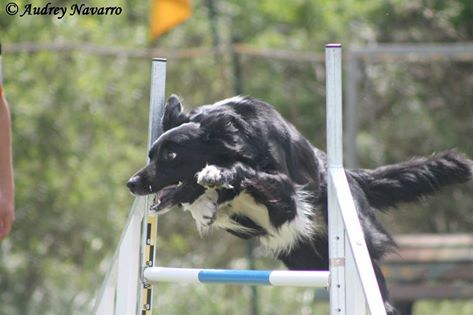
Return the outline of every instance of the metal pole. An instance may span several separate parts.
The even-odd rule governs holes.
[[[386,314],[377,282],[373,269],[356,208],[343,167],[342,99],[341,44],[328,44],[326,48],[327,127],[328,195],[329,262],[330,276],[330,314],[366,314],[365,299],[368,304],[368,308],[371,314],[376,315]]]
[[[326,47],[326,87],[327,133],[327,149],[328,167],[343,167],[343,144],[342,121],[342,88],[341,65],[341,44],[328,44]]]
[[[162,132],[161,124],[161,120],[164,112],[165,96],[166,66],[166,59],[158,58],[152,60],[151,88],[150,97],[149,124],[148,151],[154,142]],[[141,253],[142,261],[141,265],[143,270],[148,267],[152,267],[155,265],[156,251],[156,245],[158,218],[156,213],[149,210],[151,204],[150,197],[142,197],[146,199],[145,213],[143,219],[142,230],[143,238],[141,246]],[[153,293],[151,284],[143,279],[140,301],[137,314],[148,315],[152,315],[152,303]]]
[[[166,69],[167,60],[164,58],[154,58],[152,61],[151,90],[150,95],[150,105],[149,124],[148,151],[151,147],[151,146],[156,140],[162,132],[161,124],[161,120],[164,112],[165,96],[165,91]]]
[[[383,302],[366,243],[353,198],[345,172],[342,168],[329,168],[328,173],[331,183],[335,183],[332,191],[335,197],[335,201],[338,205],[334,209],[338,210],[343,221],[346,235],[345,252],[345,257],[350,256],[344,263],[345,267],[345,284],[349,281],[353,281],[354,277],[348,276],[347,272],[356,272],[361,283],[357,284],[349,283],[345,288],[345,295],[349,296],[357,295],[356,299],[351,299],[347,302],[355,302],[351,305],[345,304],[345,308],[352,314],[361,314],[363,309],[365,309],[365,305],[359,305],[364,302],[365,298],[371,315],[385,315],[386,313]],[[360,284],[363,291],[355,291]]]
[[[343,168],[343,145],[342,122],[342,93],[341,60],[341,44],[328,44],[325,49],[326,63],[326,101],[327,123],[327,154],[328,168]],[[329,175],[328,180],[328,215],[329,247],[329,268],[331,277],[330,282],[330,314],[346,314],[345,303],[345,233],[343,223],[338,206],[332,180]]]

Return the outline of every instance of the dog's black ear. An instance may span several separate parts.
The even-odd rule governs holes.
[[[211,115],[205,116],[201,119],[200,124],[201,128],[204,133],[204,140],[221,139],[223,138],[228,139],[234,138],[238,136],[239,132],[235,117],[231,114],[224,113],[220,113],[216,115]]]
[[[207,116],[200,121],[200,126],[203,133],[203,141],[211,141],[221,144],[218,146],[222,151],[221,153],[237,155],[246,157],[252,154],[252,151],[248,144],[248,133],[250,129],[249,124],[238,116],[231,113],[219,113],[221,114]]]
[[[184,123],[189,122],[189,116],[183,112],[183,108],[180,99],[174,94],[169,97],[165,106],[162,121],[162,126],[163,132],[178,126]]]

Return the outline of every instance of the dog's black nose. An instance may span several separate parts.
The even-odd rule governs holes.
[[[132,176],[127,183],[127,186],[132,193],[134,193],[139,184],[140,178],[137,176]]]

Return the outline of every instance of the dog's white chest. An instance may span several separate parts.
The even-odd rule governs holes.
[[[232,216],[237,215],[246,217],[267,231],[272,229],[269,219],[267,208],[263,205],[255,202],[254,198],[246,193],[242,193],[229,202],[217,205],[218,193],[213,189],[208,189],[204,194],[191,204],[184,204],[184,209],[190,211],[196,223],[199,233],[203,234],[209,231],[211,227],[215,227],[228,230],[239,231],[244,231],[248,229],[232,220]]]
[[[262,204],[256,202],[252,196],[246,193],[242,193],[235,197],[231,202],[223,204],[219,207],[217,217],[217,223],[218,225],[219,214],[230,217],[235,214],[246,217],[250,219],[255,223],[267,231],[273,229],[269,220],[268,209]]]
[[[184,205],[186,210],[189,210],[194,218],[198,229],[201,234],[206,233],[213,227],[245,233],[252,232],[251,228],[243,226],[231,218],[236,215],[246,217],[265,230],[267,234],[259,237],[262,244],[276,254],[290,250],[300,239],[312,237],[314,233],[318,228],[312,218],[313,210],[311,205],[306,202],[306,197],[302,192],[298,191],[296,195],[296,216],[291,220],[286,222],[277,228],[272,225],[269,218],[268,209],[262,204],[256,202],[252,196],[244,192],[237,196],[229,202],[217,205],[218,193],[213,189],[209,189],[191,205]]]

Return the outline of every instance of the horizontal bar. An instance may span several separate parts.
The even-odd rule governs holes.
[[[144,278],[150,282],[202,283],[212,283],[244,285],[261,285],[284,286],[315,287],[328,287],[329,271],[305,271],[267,270],[243,270],[209,269],[179,268],[155,267],[151,267],[144,270]]]
[[[329,271],[291,271],[281,270],[279,271],[273,271],[270,275],[270,281],[271,285],[276,286],[287,286],[310,287],[329,287]]]

